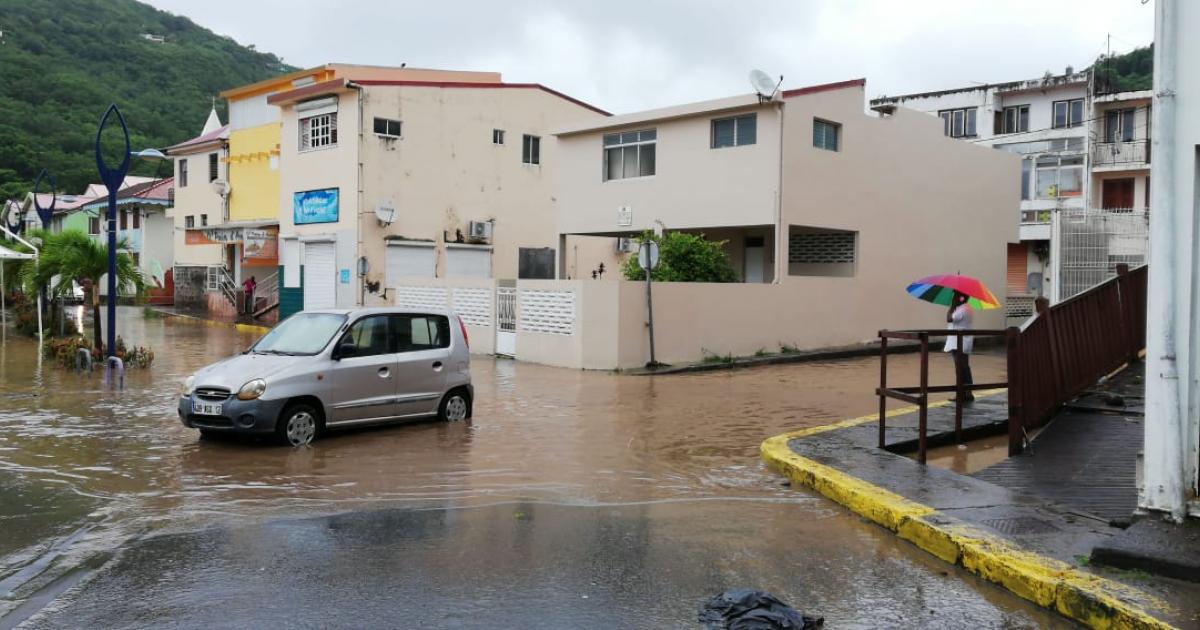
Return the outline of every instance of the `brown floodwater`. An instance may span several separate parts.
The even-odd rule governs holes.
[[[422,422],[337,433],[306,448],[283,447],[245,439],[201,440],[177,420],[175,406],[181,382],[196,369],[245,348],[256,335],[176,318],[143,318],[141,309],[121,308],[119,331],[126,339],[156,351],[153,369],[128,371],[123,392],[104,387],[100,374],[77,374],[40,361],[33,341],[6,330],[0,354],[0,515],[8,533],[0,537],[0,592],[50,548],[63,557],[83,556],[147,532],[356,510],[368,506],[396,507],[430,505],[482,506],[509,501],[538,501],[574,507],[720,499],[734,511],[741,501],[810,504],[814,517],[849,521],[839,507],[784,484],[758,458],[759,442],[781,432],[874,412],[879,360],[863,358],[672,376],[645,377],[553,368],[487,357],[471,359],[477,399],[473,421],[463,423]],[[1003,379],[1004,357],[983,353],[973,359],[977,380]],[[915,381],[916,355],[890,357],[890,383]],[[938,354],[932,363],[931,380],[952,379],[950,359]],[[1024,605],[996,591],[985,596],[1003,611]],[[901,543],[883,534],[873,539],[871,555]],[[860,531],[846,544],[862,546]],[[823,544],[838,539],[836,527]]]

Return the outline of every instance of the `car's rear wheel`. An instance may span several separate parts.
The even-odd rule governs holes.
[[[307,403],[300,403],[287,406],[281,415],[276,426],[276,436],[282,443],[294,446],[302,446],[310,444],[315,440],[319,432],[321,424],[320,412],[312,405]]]
[[[470,402],[464,390],[457,389],[451,391],[443,398],[439,410],[439,416],[442,420],[452,422],[464,421],[469,416],[470,408]]]

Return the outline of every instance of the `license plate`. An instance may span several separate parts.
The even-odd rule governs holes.
[[[193,400],[192,409],[194,414],[201,415],[221,415],[222,405],[219,403],[210,403],[197,400]]]

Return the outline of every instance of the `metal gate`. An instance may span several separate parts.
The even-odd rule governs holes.
[[[515,287],[496,287],[496,333],[495,354],[500,355],[515,357],[516,335],[516,309],[517,291]]]

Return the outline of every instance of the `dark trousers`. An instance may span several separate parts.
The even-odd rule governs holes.
[[[244,313],[254,313],[254,293],[251,289],[251,291],[246,291],[245,294]]]
[[[952,359],[953,358],[958,379],[963,385],[973,385],[973,377],[969,363],[969,354],[956,350],[951,350]],[[968,400],[974,398],[973,392],[968,391],[963,395]]]

